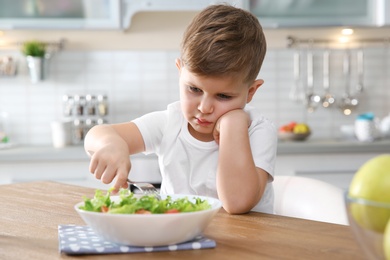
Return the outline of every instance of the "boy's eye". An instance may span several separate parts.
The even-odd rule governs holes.
[[[190,86],[189,87],[190,91],[194,93],[198,93],[202,92],[202,90],[196,87]]]
[[[233,98],[231,96],[224,94],[219,94],[216,96],[220,99],[222,99],[227,100]]]

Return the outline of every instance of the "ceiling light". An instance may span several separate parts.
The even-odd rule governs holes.
[[[346,29],[342,29],[341,32],[342,35],[352,35],[354,32],[354,30],[350,28],[344,28]]]
[[[342,43],[346,43],[350,41],[349,37],[343,36],[339,38],[339,42]]]

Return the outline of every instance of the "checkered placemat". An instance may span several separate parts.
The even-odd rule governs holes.
[[[100,237],[88,226],[64,225],[59,225],[58,228],[59,246],[60,252],[70,255],[100,254],[134,253],[145,252],[173,251],[182,250],[189,250],[211,248],[216,248],[216,241],[200,236],[191,241],[172,245],[151,247],[127,246],[113,243]]]

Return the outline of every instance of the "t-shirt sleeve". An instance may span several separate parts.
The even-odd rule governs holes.
[[[259,118],[253,120],[251,125],[249,129],[250,140],[252,153],[256,167],[258,167],[264,170],[268,173],[270,178],[269,181],[272,181],[274,174],[276,157],[277,145],[277,132],[275,127],[272,122],[265,118]]]
[[[137,126],[140,131],[144,141],[145,147],[145,154],[157,153],[160,147],[161,141],[163,137],[164,130],[167,124],[168,112],[166,111],[156,111],[158,112],[153,112],[142,116],[131,121]]]

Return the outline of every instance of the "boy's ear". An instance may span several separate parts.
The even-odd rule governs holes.
[[[175,63],[177,68],[180,74],[181,68],[181,60],[178,58],[176,58]]]
[[[259,79],[258,79],[254,81],[251,85],[248,90],[247,103],[249,103],[252,99],[257,90],[263,85],[264,81],[265,80]]]

